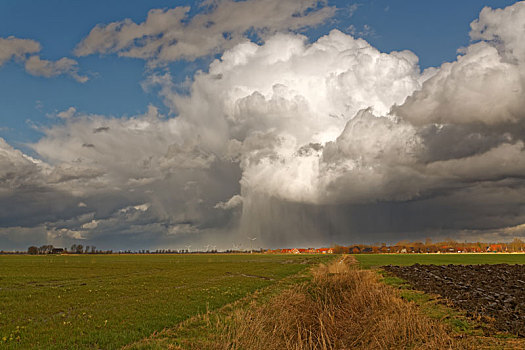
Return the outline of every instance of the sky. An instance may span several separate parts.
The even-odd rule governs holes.
[[[402,239],[443,239],[505,241],[524,236],[524,164],[525,1],[368,1],[364,2],[275,0],[141,1],[18,1],[0,1],[0,250],[25,249],[30,245],[94,245],[101,249],[176,249],[214,245],[221,249],[251,245],[253,237],[260,248],[384,242],[394,243]]]

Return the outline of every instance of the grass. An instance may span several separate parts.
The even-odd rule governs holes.
[[[402,299],[418,306],[422,313],[432,319],[440,321],[448,326],[454,333],[470,337],[473,348],[500,349],[514,349],[523,348],[524,342],[520,339],[505,339],[516,337],[511,334],[495,330],[491,325],[479,320],[473,319],[466,316],[466,312],[453,307],[444,299],[437,295],[428,294],[421,291],[412,289],[409,283],[403,279],[392,275],[381,269],[375,269],[382,282],[399,290],[399,294]],[[361,267],[374,269],[380,266],[391,264],[393,265],[430,264],[442,265],[447,264],[497,264],[501,263],[518,264],[525,264],[525,254],[430,254],[380,255],[374,254],[372,255],[356,255]]]
[[[489,254],[478,253],[470,254],[463,253],[459,254],[358,254],[354,255],[362,268],[372,268],[387,265],[411,265],[416,263],[423,264],[434,264],[438,265],[457,264],[498,264],[502,263],[515,264],[525,264],[525,254]]]
[[[376,274],[366,270],[360,270],[353,265],[351,257],[314,270],[312,282],[296,286],[281,294],[262,306],[239,311],[233,315],[233,321],[224,333],[221,349],[298,349],[323,349],[373,349],[420,348],[435,349],[453,347],[460,348],[459,344],[449,335],[445,326],[424,316],[411,304],[405,302],[396,295],[395,290],[379,282]]]
[[[239,312],[239,310],[244,310],[265,304],[284,291],[293,286],[302,283],[306,283],[311,280],[311,274],[308,270],[297,274],[288,276],[265,288],[260,289],[249,295],[232,303],[228,304],[217,310],[199,314],[182,322],[174,327],[165,329],[139,341],[135,342],[124,347],[123,349],[144,350],[177,349],[195,349],[199,350],[204,349],[216,348],[221,340],[221,336],[225,326],[230,323],[232,314]]]
[[[131,349],[260,349],[415,348],[457,348],[490,344],[507,348],[510,342],[516,342],[515,348],[524,348],[520,339],[493,340],[479,335],[479,328],[461,315],[425,294],[407,289],[404,281],[398,278],[380,275],[374,271],[330,265],[315,269],[313,274],[307,273],[312,267],[335,257],[318,255],[152,255],[0,256],[0,348],[74,349],[79,348],[114,349],[126,345]],[[368,268],[389,264],[405,265],[415,263],[456,264],[483,263],[525,263],[525,255],[495,254],[465,254],[423,255],[355,255],[361,265]]]
[[[328,256],[254,255],[106,255],[21,256],[0,256],[0,348],[36,348],[55,349],[94,348],[113,349],[149,336],[154,333],[173,326],[195,315],[220,308],[257,290],[304,271],[313,264],[333,258]]]
[[[230,304],[216,311],[199,315],[168,329],[129,345],[125,349],[142,350],[167,349],[257,350],[360,349],[523,349],[525,344],[521,339],[500,339],[496,333],[488,337],[476,323],[468,321],[459,312],[437,302],[432,296],[409,289],[405,281],[395,277],[381,276],[381,270],[359,269],[357,263],[352,263],[353,257],[346,256],[342,264],[338,261],[312,269],[311,273],[290,276],[237,302]]]
[[[467,318],[464,312],[458,310],[448,306],[440,301],[443,301],[439,297],[416,290],[410,288],[410,284],[403,279],[390,275],[384,271],[379,271],[382,276],[382,281],[386,284],[394,287],[400,290],[399,293],[400,297],[406,301],[415,303],[423,312],[423,313],[431,318],[440,320],[449,325],[454,331],[471,335],[481,335],[482,333],[480,329],[481,325]]]
[[[130,349],[161,349],[272,350],[291,349],[295,350],[362,349],[421,349],[466,348],[462,339],[457,340],[449,334],[449,329],[439,321],[430,319],[419,312],[414,304],[400,299],[395,289],[380,282],[374,272],[367,270],[359,270],[348,257],[328,265],[322,265],[314,270],[308,281],[291,285],[263,301],[255,300],[237,305],[219,315],[213,314],[199,319],[203,326],[203,333],[192,337],[188,330],[195,328],[195,323],[185,324],[135,344]]]

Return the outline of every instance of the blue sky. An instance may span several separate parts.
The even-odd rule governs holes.
[[[103,56],[94,55],[76,58],[79,63],[79,71],[91,77],[87,83],[81,84],[64,75],[50,78],[32,76],[26,73],[21,65],[11,61],[0,68],[0,135],[16,147],[25,149],[24,143],[37,141],[42,135],[34,127],[56,122],[45,116],[65,110],[73,105],[80,112],[113,116],[129,116],[145,112],[150,103],[167,112],[155,91],[144,92],[140,84],[144,79],[144,61],[131,58],[120,58],[112,54]],[[503,7],[513,3],[509,1],[472,0],[468,1],[373,1],[362,2],[328,1],[340,9],[333,20],[305,32],[312,41],[336,28],[349,33],[349,27],[353,25],[358,36],[361,35],[374,46],[384,52],[409,49],[418,55],[422,69],[455,59],[458,48],[469,44],[469,23],[475,19],[484,6]],[[99,1],[61,0],[38,1],[19,0],[0,2],[0,37],[14,36],[39,41],[42,46],[41,56],[49,61],[65,57],[74,57],[73,50],[96,24],[104,24],[129,18],[138,23],[143,21],[150,9],[190,5],[195,13],[199,10],[193,1],[134,1],[125,0]],[[193,62],[175,62],[168,65],[172,74],[179,82],[192,75],[195,70],[205,68],[209,58]]]

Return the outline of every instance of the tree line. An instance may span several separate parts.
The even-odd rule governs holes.
[[[362,253],[441,253],[464,252],[525,252],[525,242],[519,238],[515,238],[510,242],[486,243],[488,242],[457,242],[456,240],[450,239],[438,242],[433,242],[429,237],[423,241],[416,241],[402,240],[392,245],[387,245],[386,243],[364,244],[359,244],[347,246],[336,245],[332,247],[335,254],[348,253],[355,254]]]
[[[70,251],[66,248],[57,248],[52,245],[43,245],[39,247],[33,246],[28,247],[27,253],[31,255],[50,254],[70,253],[75,254],[109,254],[113,252],[112,250],[104,251],[96,249],[96,246],[92,245],[73,244],[70,248]]]

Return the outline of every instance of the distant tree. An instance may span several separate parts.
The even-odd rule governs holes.
[[[84,252],[85,254],[89,253],[90,247],[89,245],[86,245],[84,249]]]
[[[409,240],[402,240],[398,242],[395,245],[399,247],[404,248],[409,247],[411,244]]]
[[[54,247],[52,246],[54,245],[42,245],[42,246],[38,248],[39,253],[42,254],[50,254]]]
[[[424,244],[420,241],[414,241],[412,244],[413,249],[414,247],[415,252],[419,252],[423,251]]]
[[[518,238],[514,238],[512,242],[509,244],[512,252],[517,252],[522,250],[525,244],[522,240]]]
[[[72,244],[71,248],[71,252],[74,253],[76,253],[77,249],[77,245],[76,244]]]
[[[427,246],[428,252],[435,253],[439,251],[439,249],[437,245],[433,244],[428,247]]]
[[[332,247],[334,255],[335,254],[344,254],[348,253],[348,248],[344,247],[340,245],[335,245]]]
[[[39,251],[38,247],[34,246],[30,246],[28,249],[28,254],[33,255],[35,255],[39,253]]]
[[[92,245],[91,248],[91,253],[94,254],[96,253],[96,246]]]
[[[82,254],[83,250],[83,245],[79,244],[77,245],[76,246],[76,253],[81,254]]]
[[[486,248],[486,244],[481,242],[476,242],[477,250],[481,252],[485,250]]]
[[[456,247],[458,244],[459,243],[455,240],[450,238],[447,238],[443,243],[448,246],[451,247]]]

